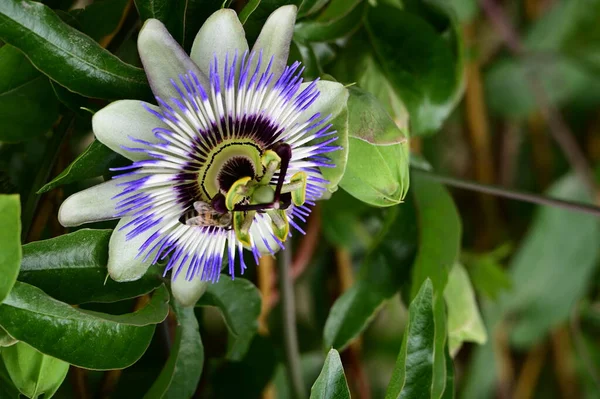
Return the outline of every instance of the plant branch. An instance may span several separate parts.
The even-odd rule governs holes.
[[[281,250],[278,256],[279,276],[279,281],[281,297],[281,307],[283,328],[286,370],[291,387],[292,395],[293,399],[305,399],[306,395],[302,373],[296,327],[294,288],[290,271],[291,267],[291,242],[287,241],[285,249]]]
[[[549,101],[543,86],[537,76],[538,71],[534,68],[529,72],[525,74],[541,113],[550,128],[550,132],[554,140],[562,150],[569,163],[594,197],[596,196],[597,190],[592,169],[591,168],[568,126],[560,113]],[[516,30],[500,6],[493,0],[480,0],[480,3],[485,13],[501,35],[511,52],[518,56],[522,56],[526,53],[521,40]]]
[[[496,186],[467,181],[456,178],[439,175],[429,171],[411,166],[411,171],[422,175],[428,178],[449,186],[479,192],[534,204],[548,206],[557,207],[589,214],[600,217],[600,207],[576,202],[568,201],[521,191],[503,188]]]

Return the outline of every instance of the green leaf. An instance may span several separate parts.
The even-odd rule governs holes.
[[[9,294],[17,278],[22,255],[20,241],[21,230],[20,213],[20,203],[18,195],[0,195],[0,235],[0,303],[2,303]]]
[[[585,295],[592,282],[595,269],[600,256],[600,224],[598,220],[581,213],[550,207],[544,207],[539,209],[529,230],[520,247],[514,255],[510,265],[510,273],[513,284],[513,290],[503,298],[502,307],[511,317],[512,326],[511,339],[514,344],[522,348],[531,346],[541,341],[556,326],[568,320],[574,307]],[[587,190],[575,175],[570,174],[557,181],[547,192],[547,196],[579,202],[592,202]]]
[[[115,99],[120,98],[144,99],[150,96],[149,86],[143,70],[124,63],[99,45],[92,39],[63,22],[52,10],[40,3],[26,0],[5,0],[0,3],[0,38],[20,49],[39,70],[71,91],[90,97]]]
[[[301,18],[315,13],[321,10],[330,0],[303,0],[299,8],[298,13],[298,17]]]
[[[295,26],[294,37],[298,40],[304,42],[313,42],[311,41],[325,42],[334,41],[349,35],[359,28],[362,22],[365,11],[366,3],[361,0],[332,0],[327,7],[316,19],[307,21],[300,22]]]
[[[386,209],[384,217],[385,223],[379,235],[374,241],[369,252],[361,266],[354,285],[336,300],[330,311],[324,327],[324,346],[328,348],[332,347],[338,350],[343,350],[350,342],[361,334],[382,307],[385,301],[391,298],[409,279],[417,245],[417,239],[415,211],[412,199],[408,198],[407,203],[393,208]]]
[[[202,373],[204,362],[204,350],[199,331],[199,327],[194,312],[194,308],[186,307],[181,307],[173,303],[173,308],[177,317],[177,325],[174,338],[169,357],[161,373],[145,396],[147,398],[191,398],[195,392]]]
[[[403,338],[402,345],[385,398],[413,398],[430,397],[434,371],[435,331],[433,285],[428,278],[423,283],[409,307],[409,318]]]
[[[484,344],[487,340],[487,334],[482,320],[479,311],[474,291],[465,268],[460,263],[456,263],[452,269],[449,275],[447,284],[444,290],[444,297],[447,305],[448,313],[448,344],[450,355],[454,357],[464,342],[474,342],[480,344]]]
[[[536,99],[531,86],[531,76],[535,75],[544,89],[550,103],[558,105],[564,104],[580,96],[583,92],[600,88],[600,79],[577,64],[574,60],[558,55],[549,60],[541,60],[535,58],[505,59],[495,62],[485,75],[485,86],[486,102],[495,114],[512,118],[525,118],[538,108]]]
[[[360,31],[353,35],[347,46],[341,49],[332,68],[332,73],[339,81],[350,83],[356,82],[358,86],[374,95],[392,118],[396,125],[403,129],[408,130],[408,112],[404,104],[383,72],[372,51],[369,39],[363,28]]]
[[[316,399],[341,399],[350,398],[350,393],[339,354],[335,349],[331,349],[328,354],[321,372],[319,376],[312,387],[310,397]]]
[[[58,105],[48,79],[39,72],[33,66],[21,52],[11,45],[5,45],[0,48],[0,141],[22,141],[43,134],[49,130],[58,117]]]
[[[38,190],[38,194],[44,193],[63,185],[95,177],[101,176],[109,172],[109,168],[118,166],[122,166],[128,162],[125,158],[113,151],[97,140],[95,140],[72,163],[56,177],[51,181]]]
[[[460,217],[451,196],[445,187],[439,183],[428,179],[420,174],[412,175],[412,192],[414,196],[416,205],[419,230],[419,247],[413,270],[411,296],[415,296],[425,280],[430,279],[436,293],[442,294],[447,282],[449,271],[458,259],[460,248],[462,229]]]
[[[61,385],[67,374],[69,368],[69,364],[53,357],[45,355],[23,342],[20,342],[7,348],[3,348],[0,353],[8,374],[15,385],[22,394],[28,397],[35,398],[42,396],[46,398],[51,398]]]
[[[89,302],[112,302],[135,297],[148,293],[161,285],[162,281],[158,267],[151,267],[141,279],[136,281],[119,283],[107,277],[108,244],[112,230],[102,230],[82,229],[73,233],[50,239],[34,242],[23,246],[23,258],[19,275],[20,281],[36,286],[54,298],[72,304],[79,304]]]
[[[478,293],[494,300],[498,297],[501,292],[505,290],[510,290],[512,286],[512,282],[506,270],[503,266],[503,260],[507,258],[512,252],[512,246],[508,243],[500,246],[488,253],[477,254],[467,253],[463,251],[461,258],[466,266],[466,268],[473,286]]]
[[[148,19],[152,18],[160,20],[167,28],[167,29],[174,39],[181,44],[183,41],[185,26],[183,22],[185,9],[185,2],[178,0],[134,0],[134,1],[142,22]]]
[[[345,172],[340,185],[344,190],[362,201],[375,206],[388,206],[400,203],[405,197],[409,184],[409,172],[408,138],[406,132],[399,129],[373,95],[355,87],[349,87],[350,96],[348,100],[348,131],[349,141],[348,160]]]
[[[241,278],[233,280],[228,276],[223,275],[218,283],[208,285],[207,290],[198,302],[196,306],[216,306],[222,313],[228,328],[229,332],[227,355],[227,359],[235,361],[241,360],[245,355],[254,336],[258,329],[258,318],[260,314],[261,306],[261,297],[256,287],[248,280]]]
[[[260,4],[262,0],[249,0],[242,10],[241,11],[239,15],[239,19],[242,24],[244,24],[247,20],[249,16],[253,13]]]
[[[168,313],[168,292],[164,286],[155,292],[150,302],[142,309],[130,314],[112,315],[74,308],[50,297],[38,288],[18,281],[9,296],[0,307],[0,325],[14,338],[27,343],[43,353],[84,368],[103,370],[128,367],[139,359],[146,350],[154,333],[155,325],[165,319]]]
[[[373,51],[384,73],[402,99],[410,114],[411,132],[415,135],[430,133],[440,128],[442,123],[454,108],[462,92],[463,81],[462,60],[462,50],[459,37],[450,43],[427,21],[417,14],[381,3],[369,9],[366,25]],[[454,38],[458,29],[452,27],[449,36]],[[420,8],[428,8],[429,4]]]
[[[106,47],[117,32],[122,22],[129,7],[129,0],[104,0],[99,2],[95,2],[85,7],[71,11],[71,15],[73,15],[78,23],[81,31],[89,36],[99,43],[102,47]]]

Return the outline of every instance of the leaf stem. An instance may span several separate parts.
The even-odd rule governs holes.
[[[557,207],[561,208],[589,214],[600,217],[600,207],[576,202],[568,201],[521,191],[513,190],[491,185],[483,184],[451,177],[439,175],[421,168],[411,167],[411,171],[422,175],[427,178],[437,181],[448,186],[479,192],[511,199],[540,205]]]
[[[296,326],[295,308],[293,282],[290,271],[291,267],[291,242],[287,241],[285,249],[281,250],[277,258],[279,270],[279,281],[281,296],[281,307],[283,327],[285,356],[285,360],[288,377],[291,387],[292,397],[296,399],[305,399],[306,395],[301,366]]]

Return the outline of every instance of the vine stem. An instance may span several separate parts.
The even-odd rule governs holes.
[[[301,366],[296,326],[294,289],[293,282],[290,270],[292,262],[291,249],[291,241],[286,242],[286,248],[280,251],[277,260],[279,271],[279,281],[281,296],[281,307],[283,327],[285,358],[286,369],[291,387],[292,395],[294,399],[305,399],[306,395]]]
[[[550,197],[509,189],[474,182],[446,176],[439,175],[421,168],[411,167],[411,171],[422,175],[427,178],[434,180],[449,186],[494,195],[511,199],[535,204],[562,208],[575,211],[590,214],[600,218],[600,207],[576,202],[568,201]]]

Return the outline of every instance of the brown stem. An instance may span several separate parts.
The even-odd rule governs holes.
[[[465,108],[472,156],[474,160],[474,176],[477,181],[487,184],[493,184],[495,179],[494,163],[491,145],[491,138],[486,107],[479,59],[474,56],[466,65],[466,77]],[[495,197],[480,194],[478,197],[483,215],[484,228],[478,238],[477,247],[483,249],[493,247],[495,239],[494,234],[499,231],[500,218],[498,216],[498,205]],[[464,26],[463,32],[468,45],[474,48],[476,35],[474,24]]]
[[[527,355],[518,380],[516,386],[514,394],[514,399],[529,399],[533,397],[542,368],[543,367],[547,352],[547,348],[545,344],[540,344],[533,348]]]
[[[573,361],[573,346],[567,325],[563,325],[552,332],[551,341],[554,360],[554,369],[559,387],[563,398],[574,398],[579,397],[578,392],[576,371]]]
[[[264,256],[259,259],[259,264],[257,269],[258,275],[258,287],[261,294],[262,301],[261,304],[261,312],[258,320],[259,324],[259,333],[262,335],[268,335],[268,317],[269,313],[272,308],[274,301],[273,297],[275,293],[274,291],[275,281],[275,259],[271,256]]]
[[[363,399],[370,399],[371,395],[370,384],[361,361],[361,337],[351,343],[345,351],[341,353],[341,360],[348,370],[350,386],[355,393],[353,396]],[[350,288],[354,282],[354,275],[352,265],[352,261],[350,252],[346,248],[338,247],[335,251],[336,264],[339,283],[339,292],[341,294]]]

